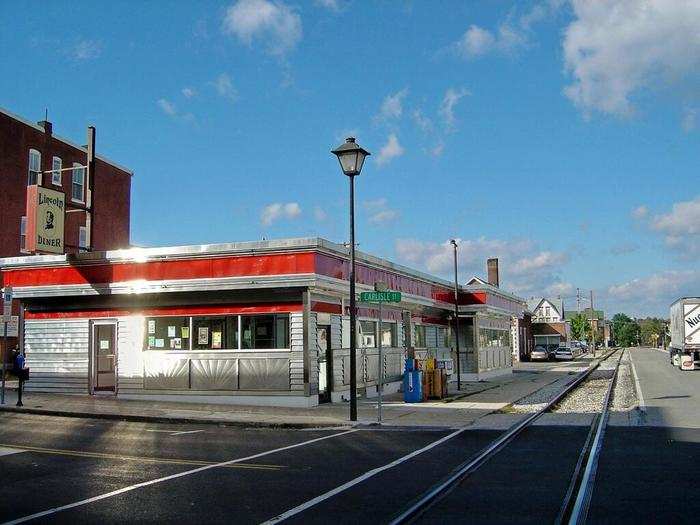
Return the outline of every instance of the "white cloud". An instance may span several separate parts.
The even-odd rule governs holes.
[[[324,222],[327,218],[328,216],[326,211],[322,208],[318,206],[317,205],[314,209],[314,217],[317,222]]]
[[[254,40],[262,42],[268,53],[278,56],[283,56],[297,45],[302,36],[302,22],[300,16],[291,8],[281,1],[261,0],[238,0],[226,10],[223,25],[224,32],[234,36],[247,45],[252,45]]]
[[[301,208],[298,203],[294,202],[288,203],[273,203],[264,207],[261,213],[261,223],[265,226],[269,226],[277,220],[282,218],[291,220],[297,218],[301,213]]]
[[[640,220],[646,218],[648,215],[649,211],[647,207],[643,205],[640,205],[632,210],[631,215],[634,219]]]
[[[622,311],[631,315],[638,316],[656,315],[668,317],[670,304],[680,297],[697,295],[697,291],[700,287],[700,270],[668,270],[633,279],[626,282],[608,287],[601,295],[600,300],[611,313]]]
[[[157,100],[157,104],[164,113],[170,116],[176,116],[177,112],[176,107],[166,99],[162,98]]]
[[[379,211],[369,217],[369,223],[376,225],[381,225],[385,224],[394,220],[398,217],[398,212],[391,209]]]
[[[231,78],[225,73],[223,73],[218,76],[216,80],[210,83],[215,89],[218,95],[229,100],[234,101],[237,99],[238,95],[237,91],[233,85]]]
[[[685,108],[681,124],[684,131],[688,133],[692,131],[697,127],[698,108]]]
[[[89,40],[85,39],[79,41],[71,50],[71,55],[74,59],[83,61],[95,59],[99,57],[102,50],[102,46],[100,42],[95,40]]]
[[[388,137],[386,144],[380,149],[380,152],[377,158],[377,164],[381,166],[404,154],[404,148],[400,144],[395,133],[391,133]]]
[[[380,108],[379,114],[375,118],[378,120],[382,120],[386,121],[401,118],[403,111],[403,100],[406,96],[408,92],[408,88],[405,88],[392,95],[387,95],[384,99]]]
[[[491,32],[476,25],[471,25],[455,45],[457,51],[462,57],[469,58],[477,57],[485,54],[493,49],[496,43],[496,39]]]
[[[197,93],[195,89],[190,87],[186,87],[181,90],[184,97],[189,99],[190,98],[194,97]]]
[[[433,128],[433,124],[431,119],[423,114],[423,113],[420,109],[416,109],[411,113],[411,117],[415,123],[424,133],[428,133],[432,132]]]
[[[429,153],[434,157],[438,157],[442,155],[444,151],[444,143],[442,142],[438,142],[434,147],[430,148]]]
[[[604,1],[572,0],[575,20],[566,28],[563,47],[566,68],[573,75],[573,82],[564,89],[565,95],[588,116],[594,111],[626,117],[634,112],[633,97],[644,88],[662,86],[672,90],[688,77],[696,77],[696,71],[700,63],[700,39],[697,34],[700,23],[700,3],[696,0],[608,0]]]
[[[372,200],[364,201],[363,206],[369,215],[368,221],[371,224],[379,226],[391,222],[400,216],[397,211],[389,207],[388,200],[383,197]]]
[[[456,123],[456,120],[454,112],[456,106],[462,98],[470,94],[470,92],[464,88],[459,89],[449,88],[445,93],[439,109],[439,113],[447,130],[453,130]]]
[[[512,290],[524,297],[545,294],[549,288],[562,282],[558,272],[568,261],[566,254],[549,251],[540,251],[532,241],[526,240],[510,241],[481,237],[476,239],[458,239],[458,264],[460,275],[460,282],[465,282],[474,275],[481,275],[485,274],[486,260],[490,257],[499,257],[500,264],[502,288]],[[405,263],[444,277],[451,277],[453,270],[453,248],[448,239],[441,243],[422,241],[411,239],[398,239],[394,245],[399,260]]]
[[[314,3],[319,6],[330,10],[335,12],[339,12],[343,7],[340,0],[314,0]]]
[[[667,246],[677,249],[685,256],[700,253],[700,196],[690,201],[684,201],[673,204],[671,211],[665,214],[656,215],[651,219],[650,224],[651,228],[664,236]]]
[[[568,282],[558,281],[550,285],[545,288],[543,296],[546,297],[563,297],[568,296],[574,293],[575,289],[574,285]]]

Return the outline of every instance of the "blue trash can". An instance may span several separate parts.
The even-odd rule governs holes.
[[[404,401],[407,403],[416,403],[421,402],[423,397],[422,390],[422,371],[418,370],[413,370],[404,372],[403,385]]]

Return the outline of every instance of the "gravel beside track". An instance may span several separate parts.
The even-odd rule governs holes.
[[[631,366],[630,356],[627,350],[622,357],[618,372],[617,381],[613,393],[613,397],[611,407],[612,411],[624,412],[634,410],[638,405],[638,401]]]
[[[597,413],[601,411],[603,407],[603,403],[610,381],[613,379],[618,357],[617,353],[612,355],[605,361],[601,362],[598,368],[591,373],[589,377],[560,403],[553,411],[555,413]]]

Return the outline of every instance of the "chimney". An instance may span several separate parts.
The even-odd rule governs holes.
[[[496,287],[499,287],[499,275],[498,258],[491,258],[487,260],[487,265],[488,283]]]
[[[37,123],[38,125],[42,127],[47,135],[51,136],[52,134],[52,123],[46,120],[42,120]]]

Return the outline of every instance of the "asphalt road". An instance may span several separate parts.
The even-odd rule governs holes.
[[[0,522],[119,523],[235,522],[256,524],[280,517],[291,523],[386,523],[466,459],[473,456],[499,434],[499,430],[377,430],[371,429],[271,430],[189,425],[164,425],[2,413],[0,421]],[[589,523],[695,522],[700,510],[700,502],[692,490],[700,457],[700,419],[692,402],[697,398],[700,373],[682,373],[667,366],[664,355],[651,349],[632,354],[650,416],[657,410],[659,417],[650,419],[668,426],[610,427],[607,432],[589,515]],[[588,428],[582,426],[533,426],[473,474],[420,519],[426,523],[551,523],[557,515]]]

